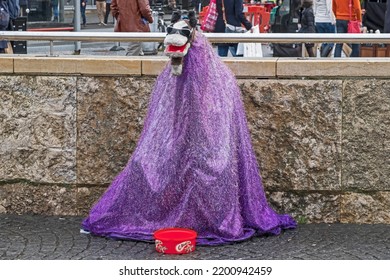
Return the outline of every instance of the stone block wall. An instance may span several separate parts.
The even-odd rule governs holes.
[[[265,60],[225,60],[237,76],[245,107],[253,145],[257,156],[269,201],[277,211],[290,213],[301,222],[390,223],[390,162],[388,154],[390,147],[390,81],[373,70],[370,76],[362,70],[362,65],[373,68],[369,60],[339,60],[337,65],[331,60],[308,61],[307,67],[316,67],[316,71],[288,72],[286,68],[297,69],[302,65],[302,60],[269,59]],[[167,61],[161,58],[153,65],[153,59],[122,59],[114,62],[122,67],[111,75],[101,65],[108,65],[106,60],[88,58],[80,71],[81,59],[41,58],[38,64],[33,57],[22,68],[19,57],[8,57],[0,60],[0,96],[0,213],[29,213],[53,215],[86,215],[92,205],[106,189],[113,178],[126,164],[138,140],[156,76]],[[45,73],[34,68],[53,63],[54,59],[58,67]],[[377,60],[378,64],[386,67],[384,61]],[[333,71],[326,70],[333,65]]]

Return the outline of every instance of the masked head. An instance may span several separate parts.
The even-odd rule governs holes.
[[[177,76],[182,74],[183,60],[184,56],[187,54],[194,36],[197,22],[196,17],[194,11],[190,11],[188,15],[182,15],[180,11],[175,11],[172,15],[171,24],[167,28],[167,34],[164,43],[166,47],[165,50],[165,54],[171,58],[172,74]]]

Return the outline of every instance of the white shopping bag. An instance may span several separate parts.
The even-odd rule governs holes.
[[[237,55],[242,55],[245,57],[263,57],[262,47],[261,43],[239,43],[238,46],[237,51]],[[260,33],[258,24],[257,25],[253,27],[253,33]],[[249,30],[247,33],[250,32]]]

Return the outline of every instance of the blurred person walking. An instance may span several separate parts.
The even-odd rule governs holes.
[[[361,5],[359,0],[332,0],[332,8],[336,18],[336,29],[337,33],[348,33],[348,22],[351,20],[357,20],[362,22],[362,14]],[[359,44],[352,44],[352,48],[351,57],[359,57]],[[334,57],[341,57],[342,47],[343,44],[337,43],[335,50]]]
[[[252,30],[252,24],[246,18],[243,12],[243,0],[216,0],[217,9],[218,13],[218,17],[216,23],[214,32],[219,33],[243,33],[247,30]],[[222,57],[227,57],[230,48],[231,56],[237,56],[237,49],[238,43],[233,44],[218,44],[218,55]],[[244,25],[244,27],[241,26]]]
[[[106,24],[108,23],[108,19],[111,12],[111,6],[110,8],[112,0],[105,0],[106,8],[105,16],[104,19],[104,23]],[[114,20],[113,18],[113,22],[114,24]]]
[[[302,3],[303,10],[301,16],[301,27],[299,31],[301,33],[316,33],[315,26],[314,14],[313,9],[313,0],[303,0]],[[314,44],[312,43],[306,43],[305,46],[309,56],[312,57],[316,57],[316,55],[314,52],[313,47],[314,49]]]
[[[7,0],[0,0],[0,31],[4,31],[7,30],[9,24],[9,20],[10,18],[8,5]],[[8,41],[6,40],[0,40],[0,54],[6,52],[6,50],[5,50],[8,46]]]
[[[20,13],[20,7],[19,0],[0,0],[0,9],[4,9],[1,11],[2,17],[0,25],[0,30],[2,30],[13,31],[14,29],[15,20],[19,17]],[[13,49],[12,44],[12,41],[10,45],[7,40],[2,40],[0,44],[0,52],[6,52],[6,50],[7,46],[12,49],[12,50],[8,49],[7,50],[8,53],[13,53]],[[5,28],[4,30],[4,26],[6,26]],[[3,46],[6,45],[5,47]]]
[[[315,0],[314,4],[314,8],[315,28],[317,33],[336,33],[336,19],[332,7],[332,0]],[[334,44],[332,43],[323,43],[320,49],[320,53],[321,57],[328,57],[332,51]]]
[[[105,20],[104,22],[106,11],[106,1],[104,0],[96,0],[96,6],[99,22],[98,26],[99,25],[106,25]]]
[[[80,11],[82,20],[82,24],[85,28],[86,24],[86,10],[87,0],[80,0]]]
[[[112,14],[116,20],[116,23],[114,29],[115,32],[150,32],[149,23],[153,23],[152,12],[148,0],[112,0],[111,7]],[[127,51],[126,56],[137,56],[141,54],[142,48],[142,42],[130,42]]]

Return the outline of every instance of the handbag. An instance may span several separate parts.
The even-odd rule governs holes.
[[[215,29],[215,27],[218,15],[216,4],[216,0],[211,0],[209,4],[209,7],[206,15],[204,20],[203,20],[201,25],[201,29],[206,32],[213,32]]]
[[[350,20],[348,22],[348,27],[347,32],[350,33],[361,33],[360,24],[361,23],[357,20],[352,20],[352,0],[349,0],[349,12]]]

